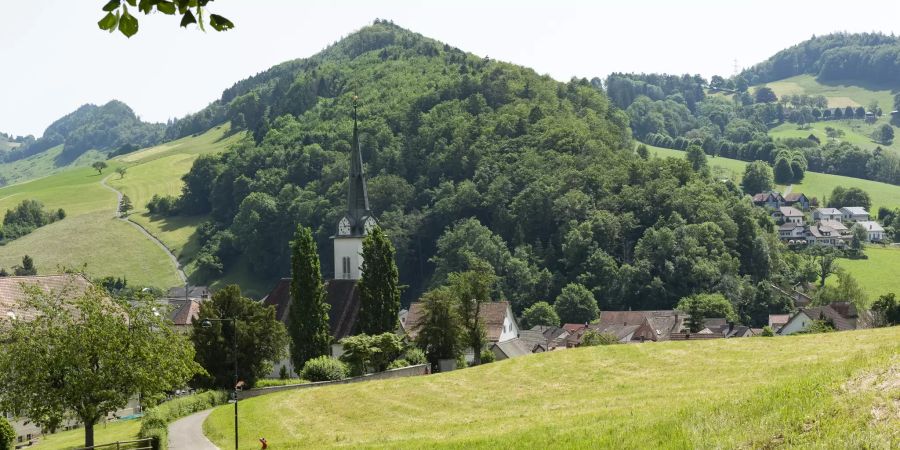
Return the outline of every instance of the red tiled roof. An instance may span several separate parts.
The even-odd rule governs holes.
[[[486,302],[480,304],[479,317],[483,323],[488,341],[498,341],[503,331],[504,320],[509,310],[509,302],[503,301],[498,302]],[[411,339],[415,339],[417,335],[420,322],[424,316],[424,307],[422,302],[415,302],[410,305],[404,327],[407,334]]]
[[[35,312],[23,309],[23,302],[27,296],[22,286],[34,286],[46,293],[62,295],[72,298],[80,296],[90,288],[91,284],[84,276],[73,274],[62,274],[64,275],[30,276],[0,277],[0,320],[4,320],[11,311],[19,320],[29,320],[35,318]]]
[[[360,306],[359,291],[356,285],[356,280],[328,280],[326,284],[326,302],[330,305],[329,316],[330,333],[336,341],[352,334],[356,321]],[[291,278],[282,278],[262,301],[266,305],[274,306],[276,310],[276,319],[286,323],[288,311],[291,300],[290,290]]]
[[[169,305],[173,307],[171,314],[172,323],[176,326],[188,326],[192,324],[194,319],[196,319],[199,315],[200,302],[196,300],[172,299],[168,300]]]

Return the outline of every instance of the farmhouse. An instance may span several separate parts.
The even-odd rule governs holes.
[[[841,207],[840,210],[842,214],[842,220],[845,222],[851,222],[870,221],[870,215],[868,211],[861,207]]]

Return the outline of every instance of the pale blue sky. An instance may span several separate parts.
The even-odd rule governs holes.
[[[129,40],[118,34],[110,35],[96,28],[105,0],[0,0],[0,131],[39,135],[52,121],[85,103],[100,104],[114,98],[128,103],[144,120],[161,121],[201,109],[236,81],[288,59],[306,57],[377,18],[390,19],[404,27],[474,53],[527,66],[563,81],[573,76],[590,78],[618,71],[718,74],[731,75],[735,58],[740,66],[749,66],[812,35],[838,31],[865,31],[900,32],[900,2],[894,0],[844,1],[690,1],[686,0],[576,1],[390,1],[364,0],[356,1],[216,0],[210,9],[235,21],[237,29],[224,33],[177,29],[176,19],[161,16],[141,17],[141,33]]]

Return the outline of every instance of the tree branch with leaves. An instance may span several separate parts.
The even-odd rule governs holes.
[[[156,12],[172,16],[181,15],[180,26],[184,28],[192,24],[198,25],[201,30],[205,31],[206,15],[206,6],[214,0],[110,0],[101,8],[106,13],[98,23],[99,28],[112,33],[117,30],[129,38],[136,34],[139,30],[139,19],[132,14],[135,8],[140,13],[147,15]],[[226,31],[234,28],[234,24],[225,17],[215,14],[208,14],[208,23],[215,31]]]

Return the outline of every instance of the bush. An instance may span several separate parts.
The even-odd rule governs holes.
[[[146,411],[141,421],[140,438],[153,438],[153,450],[166,450],[168,441],[167,432],[168,424],[176,419],[226,403],[230,395],[224,391],[208,391],[168,401]]]
[[[16,435],[14,430],[4,416],[0,416],[0,450],[13,450],[15,443]]]
[[[326,356],[321,356],[307,361],[304,366],[301,372],[301,377],[312,382],[329,381],[336,381],[346,378],[349,374],[349,369],[346,364],[336,359]]]
[[[416,348],[412,348],[407,350],[403,358],[411,365],[427,364],[427,358],[425,354],[421,349]]]
[[[593,330],[590,330],[585,332],[582,338],[581,345],[584,346],[611,345],[618,344],[619,342],[617,336],[611,333],[599,333]]]
[[[173,216],[179,214],[178,199],[171,195],[161,196],[155,193],[146,206],[149,213],[151,214],[165,216]]]
[[[395,360],[388,366],[387,370],[396,369],[407,367],[411,365],[406,359],[399,359]]]
[[[279,373],[279,379],[284,380],[286,380],[290,378],[290,374],[288,373],[287,366],[283,365],[281,366]]]
[[[254,387],[256,388],[260,388],[291,385],[302,384],[308,383],[308,381],[300,378],[289,378],[287,379],[261,379],[257,381]]]
[[[761,334],[762,337],[774,337],[775,334],[773,329],[769,326],[768,325],[763,327]]]
[[[481,355],[481,362],[482,364],[491,363],[495,361],[496,360],[495,355],[491,350],[482,350]]]

